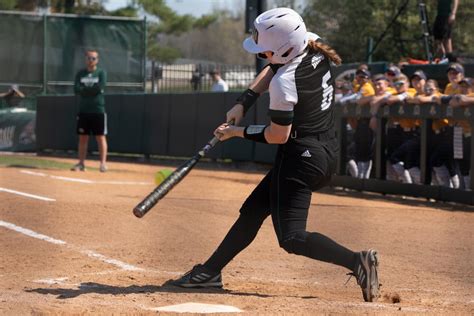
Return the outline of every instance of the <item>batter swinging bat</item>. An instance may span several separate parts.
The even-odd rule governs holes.
[[[171,174],[158,186],[142,201],[133,209],[133,214],[139,218],[143,217],[146,213],[150,211],[152,207],[156,205],[160,199],[161,199],[175,186],[185,177],[203,156],[219,142],[219,140],[217,137],[213,137],[196,155],[184,163],[179,167]]]

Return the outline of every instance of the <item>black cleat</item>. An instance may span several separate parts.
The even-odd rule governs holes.
[[[214,272],[208,269],[202,265],[198,264],[191,270],[178,279],[171,281],[170,284],[186,288],[201,288],[214,287],[221,288],[223,287],[221,273],[219,272]]]
[[[380,284],[379,284],[377,268],[379,263],[378,262],[377,251],[372,249],[367,251],[363,251],[358,254],[357,262],[353,272],[349,274],[356,277],[358,285],[361,287],[364,299],[367,302],[372,302],[376,301],[379,296],[379,292]]]

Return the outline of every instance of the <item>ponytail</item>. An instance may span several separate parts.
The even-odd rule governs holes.
[[[308,43],[308,47],[311,51],[315,52],[319,52],[326,56],[331,61],[336,65],[340,65],[342,62],[342,60],[335,50],[328,45],[321,42],[317,41],[310,40]]]

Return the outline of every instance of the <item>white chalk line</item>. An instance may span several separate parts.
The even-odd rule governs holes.
[[[50,175],[45,173],[29,171],[30,170],[20,170],[21,173],[35,176],[48,177],[54,179],[66,181],[73,182],[88,184],[102,184],[125,185],[150,185],[154,183],[150,182],[128,181],[118,181],[92,180],[77,178],[52,175]]]
[[[0,187],[0,192],[5,192],[22,196],[26,197],[40,200],[45,201],[51,202],[52,201],[57,201],[54,199],[42,196],[32,194],[18,191]]]
[[[72,250],[77,251],[88,256],[89,257],[97,259],[101,261],[118,267],[123,270],[130,271],[144,271],[144,269],[137,267],[115,259],[109,258],[103,255],[93,251],[89,250],[85,250],[70,244],[68,244],[64,241],[57,239],[41,234],[35,232],[29,229],[24,228],[11,223],[0,220],[0,226],[4,227],[11,230],[15,231],[33,238],[39,239],[48,242],[59,245],[63,245]]]

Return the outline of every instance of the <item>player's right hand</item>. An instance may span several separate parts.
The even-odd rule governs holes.
[[[243,118],[244,114],[244,109],[243,105],[239,104],[235,104],[226,114],[226,121],[229,122],[233,121],[234,123],[233,122],[234,125],[238,125]]]

